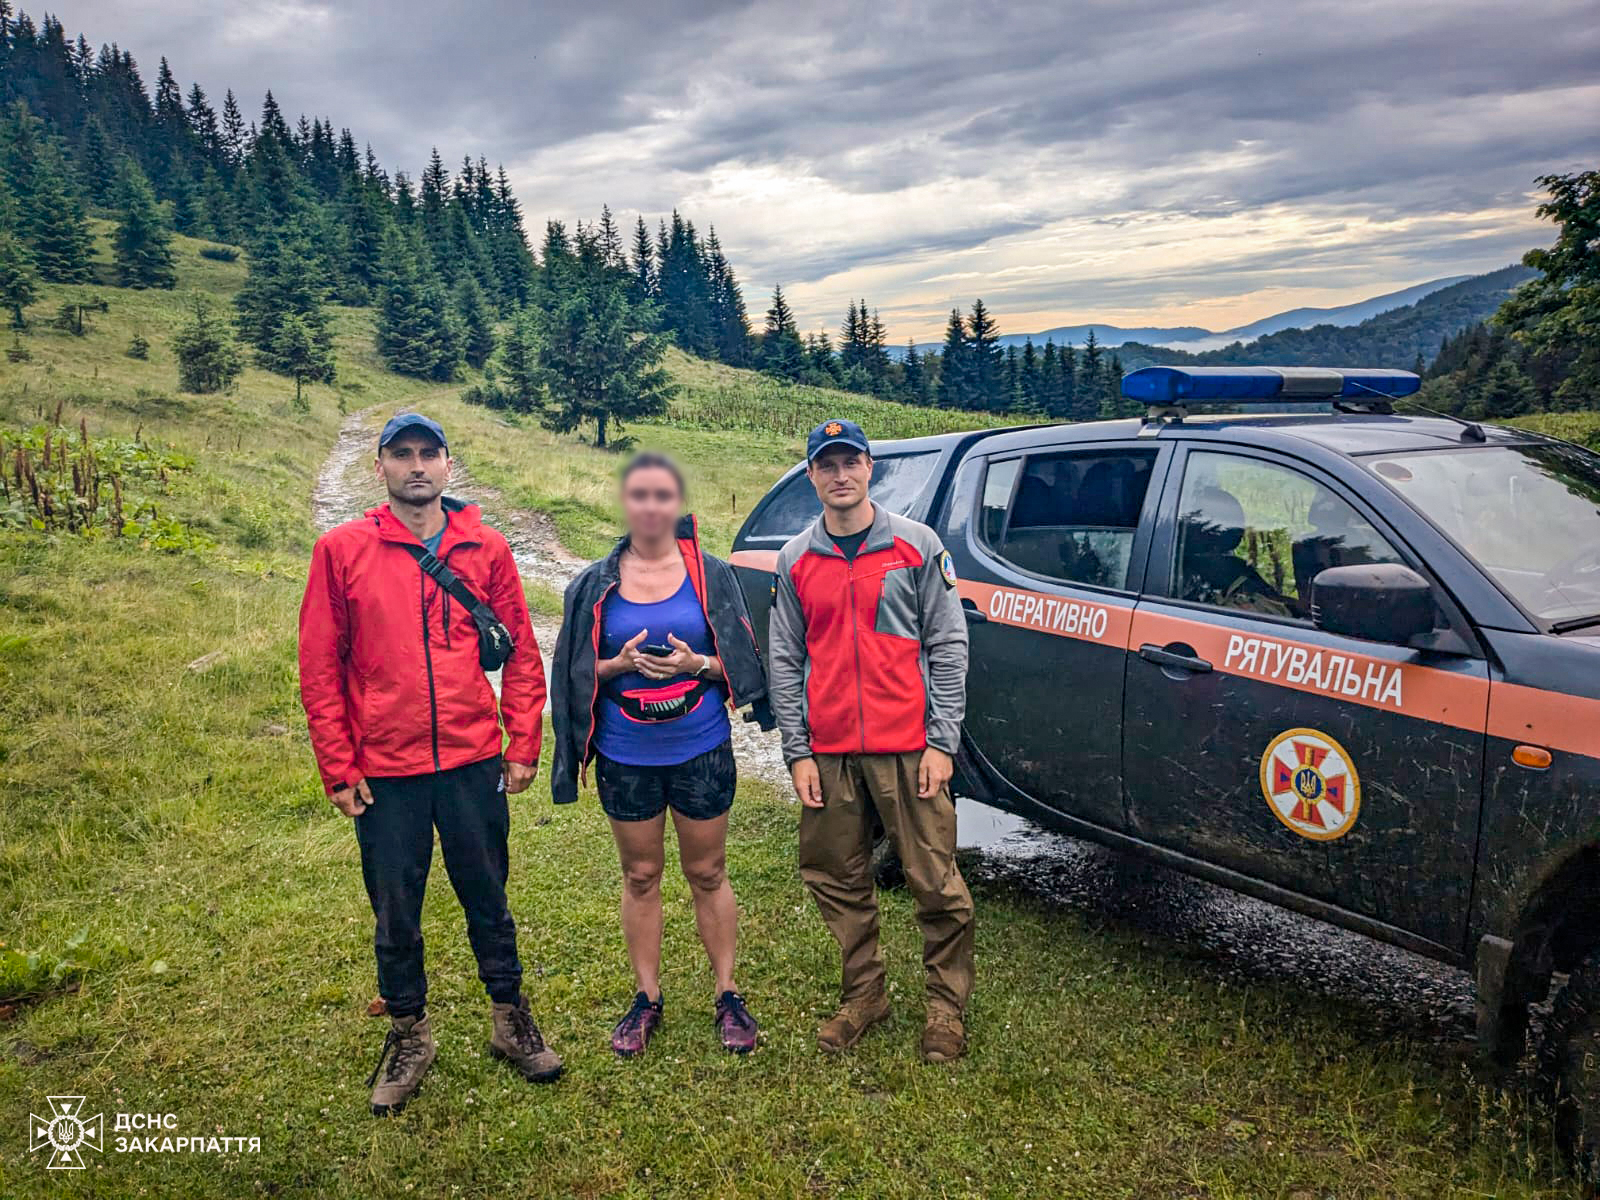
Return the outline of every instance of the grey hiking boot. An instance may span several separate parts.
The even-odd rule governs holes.
[[[489,1047],[491,1057],[508,1061],[529,1081],[543,1083],[555,1081],[562,1073],[563,1061],[555,1052],[547,1047],[538,1026],[533,1021],[527,1000],[523,996],[516,1005],[496,1003],[492,1005],[493,1033]]]
[[[391,1018],[391,1028],[387,1035],[377,1064],[366,1081],[373,1089],[371,1096],[371,1111],[376,1117],[399,1114],[417,1089],[436,1056],[436,1047],[426,1015]]]

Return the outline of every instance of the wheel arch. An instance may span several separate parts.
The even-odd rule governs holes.
[[[1478,1036],[1483,1049],[1503,1062],[1512,1061],[1521,1054],[1528,1005],[1544,998],[1554,972],[1569,972],[1600,946],[1600,841],[1579,845],[1546,872],[1521,905],[1506,934],[1485,934],[1478,943],[1476,967]]]

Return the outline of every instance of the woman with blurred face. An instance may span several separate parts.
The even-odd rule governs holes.
[[[552,715],[557,737],[551,783],[557,803],[577,799],[577,775],[593,760],[599,800],[610,821],[622,868],[621,921],[637,986],[633,1003],[612,1032],[612,1048],[623,1058],[641,1054],[663,1021],[663,1003],[659,978],[663,915],[660,891],[667,812],[673,817],[682,872],[690,887],[697,926],[715,977],[713,1014],[720,1041],[731,1052],[745,1053],[755,1047],[758,1029],[734,983],[737,907],[725,870],[726,837],[736,778],[728,708],[765,701],[765,679],[742,592],[729,565],[700,551],[694,518],[683,513],[685,486],[679,467],[662,454],[640,453],[621,476],[620,495],[626,533],[608,557],[590,566],[569,586],[552,671]]]

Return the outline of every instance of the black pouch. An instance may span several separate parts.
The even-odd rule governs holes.
[[[516,647],[509,631],[486,604],[482,601],[439,559],[424,547],[407,543],[404,548],[416,559],[423,570],[465,607],[472,617],[478,632],[480,665],[487,672],[501,669]]]

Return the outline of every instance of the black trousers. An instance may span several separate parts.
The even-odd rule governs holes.
[[[367,779],[374,801],[355,821],[365,884],[376,921],[374,940],[379,991],[392,1015],[405,1016],[421,1012],[427,999],[421,914],[433,847],[433,830],[437,827],[446,872],[466,915],[468,937],[478,963],[478,975],[494,1002],[514,1003],[519,996],[522,971],[516,948],[516,927],[507,903],[509,808],[502,786],[500,756],[433,774]]]

